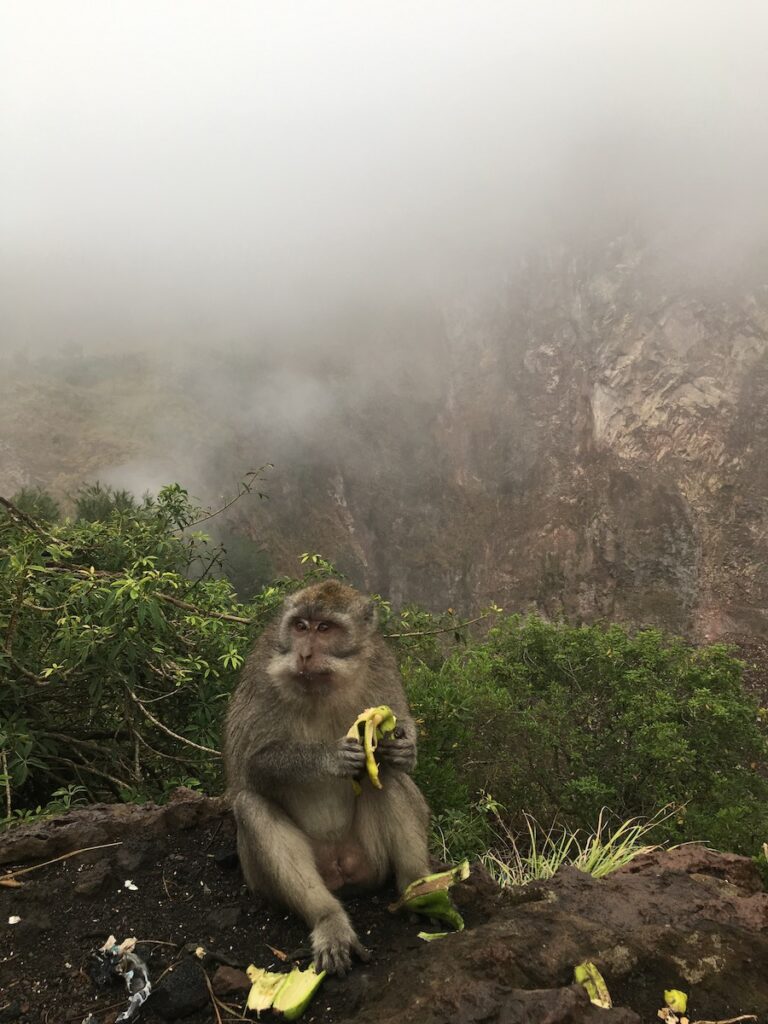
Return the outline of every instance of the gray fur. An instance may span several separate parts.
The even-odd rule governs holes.
[[[373,602],[352,589],[334,582],[315,585],[288,598],[278,618],[264,631],[247,660],[229,706],[224,733],[224,758],[228,789],[238,827],[238,850],[247,885],[302,915],[312,930],[313,951],[318,968],[343,973],[350,967],[352,954],[367,956],[332,888],[376,888],[393,874],[400,889],[429,871],[427,840],[429,813],[425,800],[408,774],[416,764],[416,729],[408,707],[397,663],[378,632]],[[344,738],[361,710],[380,704],[390,705],[398,718],[397,737],[379,743],[382,791],[364,781],[362,795],[355,797],[351,781],[365,771],[362,746]],[[327,638],[313,634],[310,663],[318,669],[317,675],[301,675],[297,651],[311,641],[291,632],[296,618],[335,623]]]

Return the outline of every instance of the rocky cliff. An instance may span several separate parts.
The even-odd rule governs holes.
[[[471,610],[494,598],[507,610],[533,608],[579,620],[611,619],[666,627],[703,638],[764,632],[768,615],[768,285],[719,280],[667,264],[623,240],[578,257],[562,248],[526,262],[491,286],[461,289],[438,309],[404,316],[358,345],[354,333],[334,347],[321,344],[294,357],[282,347],[208,357],[202,374],[196,360],[108,360],[98,373],[6,361],[0,416],[0,492],[39,482],[65,493],[78,479],[102,476],[137,488],[181,476],[193,491],[224,489],[239,472],[270,459],[276,463],[265,504],[239,506],[237,526],[271,550],[276,570],[295,571],[297,552],[318,549],[362,585],[401,601]]]

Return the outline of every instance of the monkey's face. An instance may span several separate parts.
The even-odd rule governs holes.
[[[287,683],[298,684],[303,692],[322,692],[345,682],[353,670],[354,657],[359,651],[347,625],[332,618],[312,618],[295,615],[283,624],[284,649],[273,661],[270,672]]]
[[[278,624],[276,650],[268,669],[270,675],[297,698],[308,694],[329,695],[333,692],[353,686],[365,676],[365,665],[370,654],[370,643],[376,631],[376,611],[374,602],[348,587],[335,581],[327,581],[311,586],[287,598]]]

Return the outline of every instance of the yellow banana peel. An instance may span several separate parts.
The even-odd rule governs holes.
[[[676,1013],[685,1013],[687,1008],[687,994],[679,990],[664,990],[664,997],[667,1007]]]
[[[347,738],[356,740],[362,743],[365,749],[367,774],[373,786],[378,789],[382,789],[382,784],[379,778],[379,768],[375,758],[375,753],[380,739],[393,732],[397,723],[396,718],[390,707],[384,705],[368,708],[359,715],[348,731]],[[353,785],[357,794],[361,792],[361,786],[355,781]]]
[[[582,985],[586,990],[591,1002],[595,1005],[604,1008],[611,1008],[613,1004],[604,979],[593,962],[584,962],[574,968],[574,978],[575,982]]]
[[[248,1010],[253,1010],[260,1016],[261,1011],[270,1009],[283,1014],[285,1020],[290,1021],[298,1019],[306,1009],[325,976],[326,972],[316,973],[314,966],[310,966],[306,971],[296,968],[288,973],[277,973],[251,965],[245,970],[252,983],[246,1006]]]

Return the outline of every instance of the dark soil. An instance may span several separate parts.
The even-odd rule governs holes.
[[[79,855],[19,877],[24,888],[0,890],[0,993],[0,1020],[57,1024],[82,1020],[92,1011],[100,1022],[110,1021],[127,1005],[122,982],[99,992],[94,986],[87,971],[90,955],[112,934],[120,941],[132,935],[138,939],[137,954],[146,960],[154,985],[166,969],[190,957],[196,947],[203,946],[210,953],[205,962],[210,977],[220,963],[246,968],[251,963],[277,971],[310,964],[307,929],[301,920],[247,893],[236,859],[234,823],[227,814],[188,829],[159,835],[128,834],[120,846]],[[425,945],[416,933],[431,926],[422,919],[409,920],[386,910],[397,894],[392,890],[344,902],[360,937],[371,950],[372,961],[343,980],[328,977],[305,1020],[332,1023],[353,1015],[367,993],[387,985],[405,955]],[[494,887],[471,884],[458,896],[469,928],[484,922],[502,897]],[[191,1024],[215,1020],[208,996],[202,1009],[185,1018]],[[141,1019],[146,1024],[162,1021],[149,1000]],[[244,994],[221,998],[243,1007]],[[18,1017],[8,1016],[7,1004],[18,1005]],[[7,924],[10,916],[22,918],[16,926]],[[137,887],[135,891],[124,887],[129,879]]]
[[[327,978],[303,1020],[310,1022],[364,1021],[368,1024],[517,1024],[524,1022],[629,1024],[656,1019],[664,988],[681,988],[690,994],[693,1016],[716,1020],[744,1013],[768,1014],[768,899],[750,860],[687,846],[672,853],[647,857],[600,882],[569,869],[550,881],[504,895],[479,871],[454,892],[466,921],[466,931],[427,945],[416,936],[425,923],[387,912],[393,891],[346,901],[353,923],[373,954],[370,964],[358,965],[346,979]],[[215,801],[180,801],[174,809],[91,809],[0,837],[0,863],[23,862],[31,853],[38,860],[97,841],[119,841],[122,845],[83,854],[19,876],[24,888],[0,888],[0,1020],[32,1024],[79,1024],[92,1012],[98,1024],[110,1023],[127,1002],[122,984],[97,990],[88,974],[89,957],[110,936],[139,938],[138,953],[147,961],[155,990],[140,1019],[147,1024],[158,1024],[186,1002],[188,1024],[209,1024],[216,1019],[195,947],[205,947],[204,971],[217,983],[238,977],[231,969],[253,964],[284,971],[294,960],[308,964],[308,931],[300,920],[246,893],[233,852],[234,831],[230,817]],[[632,1009],[597,1010],[571,982],[574,964],[592,958],[605,975],[616,1005]],[[241,1015],[245,992],[222,996],[234,1012],[221,1011],[223,1021]]]

